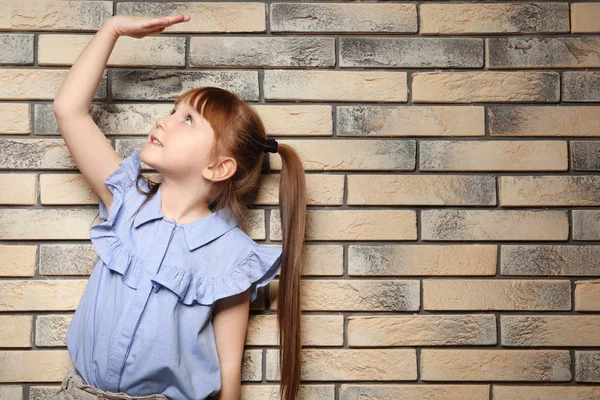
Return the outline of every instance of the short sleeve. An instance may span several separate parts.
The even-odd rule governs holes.
[[[108,220],[109,216],[114,215],[116,211],[120,208],[124,200],[124,195],[134,184],[141,169],[141,164],[139,151],[134,151],[132,154],[120,161],[119,167],[107,177],[104,182],[113,195],[113,199],[110,210],[107,210],[106,206],[103,201],[99,198],[99,216],[101,219]]]
[[[235,267],[231,273],[231,279],[235,281],[235,285],[230,285],[226,280],[216,283],[222,283],[224,287],[216,287],[216,299],[241,293],[250,288],[250,302],[252,302],[258,297],[258,289],[269,284],[281,269],[282,261],[282,248],[272,246],[256,245],[250,253],[239,263]]]
[[[177,266],[163,265],[152,279],[152,281],[165,287],[177,294],[183,304],[191,305],[195,302],[204,305],[212,305],[219,299],[239,294],[250,289],[250,302],[256,300],[259,288],[267,285],[280,271],[282,264],[282,248],[280,247],[254,244],[248,253],[239,261],[219,275],[208,277],[201,277],[193,274]]]

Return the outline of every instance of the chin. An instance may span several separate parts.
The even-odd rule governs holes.
[[[151,156],[149,161],[146,153],[150,150],[151,152],[152,150],[147,148],[151,145],[147,144],[146,145],[140,152],[140,160],[148,165],[154,169],[156,169],[152,162],[152,158]]]

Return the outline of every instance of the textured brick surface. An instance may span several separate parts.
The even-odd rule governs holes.
[[[420,26],[422,34],[472,34],[495,33],[501,34],[522,33],[558,33],[569,32],[569,5],[565,3],[532,3],[527,4],[513,3],[493,4],[480,3],[474,4],[421,4],[420,9]]]
[[[488,108],[490,131],[491,136],[533,136],[570,137],[574,136],[597,137],[600,124],[598,117],[599,106],[575,106],[571,107],[561,106],[508,106],[494,105]],[[577,85],[578,88],[585,85]]]
[[[507,72],[492,71],[488,72],[414,72],[413,77],[413,103],[474,103],[487,102],[491,103],[502,102],[558,102],[560,93],[559,75],[555,72]]]
[[[423,381],[436,381],[440,380],[455,381],[467,380],[472,381],[555,381],[560,382],[571,381],[572,375],[569,367],[571,360],[571,356],[567,350],[534,350],[482,349],[467,350],[463,349],[425,349],[421,350],[422,376]]]
[[[213,85],[233,92],[257,112],[269,136],[298,152],[305,174],[307,215],[300,289],[302,364],[299,400],[447,400],[600,399],[600,96],[600,3],[596,1],[328,1],[252,1],[0,0],[0,291],[0,400],[48,400],[72,365],[66,346],[66,333],[97,258],[88,233],[97,219],[99,198],[75,164],[60,132],[52,102],[72,66],[103,24],[113,15],[145,17],[191,15],[191,20],[142,39],[123,36],[117,40],[92,97],[89,115],[122,158],[141,150],[159,118],[169,115],[176,97],[189,89]],[[242,400],[279,400],[277,301],[280,275],[276,276],[251,305],[241,371]],[[280,155],[268,153],[258,159],[263,169],[246,233],[261,244],[280,246],[284,237],[279,206],[281,177],[287,174]],[[143,162],[145,176],[160,181],[160,174]]]

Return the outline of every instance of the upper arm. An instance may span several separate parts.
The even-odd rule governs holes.
[[[213,327],[219,360],[222,370],[241,369],[242,358],[246,337],[248,322],[250,302],[250,291],[246,290],[245,292],[217,300],[213,313]]]
[[[55,111],[56,119],[63,138],[72,158],[80,171],[95,192],[102,199],[108,210],[112,204],[113,196],[104,183],[105,179],[113,172],[119,168],[119,164],[122,160],[118,153],[114,150],[102,131],[98,127],[89,114],[81,115],[71,115],[61,116]]]

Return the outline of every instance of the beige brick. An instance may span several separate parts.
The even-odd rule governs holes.
[[[417,107],[409,106],[383,106],[358,105],[354,106],[337,106],[337,136],[453,136],[485,136],[485,114],[483,106],[430,106],[426,105]]]
[[[7,244],[5,245],[0,245],[0,276],[21,277],[33,277],[35,273],[36,265],[37,246],[33,245],[17,244],[13,245]]]
[[[344,175],[305,174],[306,188],[306,201],[307,205],[343,205],[344,189]],[[280,174],[261,174],[261,181],[256,199],[253,204],[279,205]]]
[[[301,379],[318,381],[325,380],[358,380],[381,381],[408,380],[417,380],[416,352],[414,349],[364,349],[360,350],[340,349],[331,350],[327,349],[302,349],[301,354],[302,364]],[[279,380],[278,349],[267,349],[267,365],[266,380]]]
[[[554,140],[518,141],[501,140],[469,141],[465,140],[457,141],[420,141],[420,171],[568,171],[567,142]]]
[[[571,33],[600,33],[600,4],[591,2],[585,3],[571,3]]]
[[[452,210],[442,209],[438,210],[421,210],[422,232],[422,240],[468,240],[487,241],[510,240],[567,240],[569,228],[567,211],[525,210]]]
[[[494,400],[504,400],[537,399],[552,400],[577,399],[590,399],[600,398],[600,387],[580,386],[559,386],[555,385],[547,386],[528,386],[521,385],[517,386],[501,385],[493,385],[492,391]]]
[[[338,4],[330,3],[326,4],[310,3],[306,4],[296,3],[290,4],[276,3],[270,5],[270,26],[272,32],[322,32],[373,33],[378,32],[393,33],[417,33],[417,13],[415,4]]]
[[[143,66],[157,67],[162,66],[185,67],[185,37],[160,36],[156,37],[149,36],[142,40],[126,36],[121,36],[116,43],[108,59],[107,66],[112,67]],[[72,65],[87,45],[94,35],[54,35],[40,35],[38,41],[38,64],[43,66]]]
[[[32,132],[31,119],[31,105],[24,103],[0,103],[0,135],[6,134],[11,135],[27,135]]]
[[[596,210],[574,210],[572,213],[572,217],[573,225],[572,223],[573,235],[572,233],[573,240],[587,240],[596,241],[600,240],[600,211]]]
[[[600,246],[570,245],[511,245],[503,244],[501,250],[501,275],[548,276],[596,276],[600,267]]]
[[[0,350],[0,383],[27,382],[61,382],[69,369],[74,368],[67,350],[10,350],[6,351]]]
[[[302,271],[302,275],[335,276],[342,276],[344,272],[343,257],[344,248],[340,245],[325,245],[321,244],[317,245],[306,244],[304,247],[304,254],[305,260]]]
[[[480,279],[476,280],[462,279],[425,279],[423,283],[423,304],[425,310],[499,310],[514,311],[518,310],[547,311],[571,311],[571,295],[570,280],[538,280]]]
[[[34,34],[5,33],[0,35],[0,64],[8,64],[17,65],[22,64],[33,65],[34,61]],[[0,394],[0,400],[2,399]]]
[[[31,315],[0,315],[0,347],[32,347],[32,340],[33,318]]]
[[[0,400],[24,400],[23,394],[24,386],[20,385],[0,385]],[[36,400],[33,397],[32,400]]]
[[[433,384],[429,385],[420,383],[416,384],[378,384],[359,383],[355,384],[340,384],[340,400],[375,399],[419,400],[425,399],[432,400],[489,400],[489,385],[467,385]]]
[[[112,69],[111,90],[113,100],[136,100],[173,101],[185,91],[202,86],[216,86],[235,93],[242,101],[259,101],[258,72],[233,70],[221,71],[200,71],[176,69],[159,69],[155,70],[146,68],[147,69]],[[185,11],[185,15],[189,15],[189,11]]]
[[[545,37],[501,37],[486,39],[486,68],[491,69],[520,68],[589,68],[600,67],[600,58],[597,54],[600,50],[600,38],[588,37],[557,37],[553,38]]]
[[[409,68],[419,67],[424,68],[483,68],[484,44],[482,39],[476,38],[421,38],[417,37],[405,38],[394,37],[382,38],[348,37],[340,36],[340,67],[370,67],[379,68],[383,66],[390,68],[400,67]]]
[[[577,136],[590,137],[598,136],[598,131],[600,127],[600,120],[597,116],[600,112],[600,106],[578,106],[568,107],[558,106],[554,107],[546,106],[504,106],[497,105],[489,107],[490,136],[524,136],[528,137],[539,136],[555,136],[573,137]]]
[[[581,176],[507,176],[499,177],[499,195],[501,206],[574,206],[600,206],[600,176],[583,175]]]
[[[329,37],[209,37],[204,37],[191,37],[190,42],[190,66],[197,67],[231,67],[235,68],[246,67],[335,67],[335,37]]]
[[[478,345],[493,345],[497,344],[496,323],[496,317],[492,314],[487,315],[429,315],[407,316],[348,316],[348,347],[393,346],[421,346]]]
[[[348,71],[336,70],[322,71],[312,70],[308,71],[300,70],[264,70],[264,99],[269,100],[327,101],[376,102],[406,102],[408,98],[407,72],[385,71]]]
[[[266,240],[266,225],[267,221],[265,215],[265,211],[257,209],[255,210],[251,210],[249,228],[246,233],[255,240]]]
[[[241,366],[242,364],[241,379],[243,381],[262,381],[263,378],[262,373],[262,349],[244,349]]]
[[[7,205],[35,205],[37,202],[37,174],[21,174],[9,173],[7,174],[0,174],[0,185],[3,189],[0,193],[0,204]]]
[[[87,283],[87,279],[77,280],[73,279],[65,280],[56,279],[58,280],[0,280],[0,311],[75,311]]]
[[[302,280],[300,285],[301,301],[301,309],[305,311],[417,311],[419,307],[419,293],[420,289],[418,280],[404,280],[392,279],[388,280],[378,279],[361,280],[355,279],[329,280]],[[270,302],[272,311],[277,310],[277,295],[279,279],[275,279],[269,284],[271,297]]]
[[[575,351],[575,381],[580,382],[600,382],[600,373],[597,366],[600,364],[600,351]]]
[[[563,73],[561,81],[562,83],[562,87],[561,98],[563,102],[589,102],[600,101],[600,71],[568,71]],[[585,122],[591,123],[597,115],[597,114],[590,116],[590,120]],[[589,136],[594,136],[594,133],[590,132]],[[582,125],[587,128],[590,125]]]
[[[308,139],[306,140],[280,140],[279,143],[289,145],[299,153],[305,170],[325,171],[332,170],[415,170],[416,142],[412,140],[393,139],[371,140]],[[282,164],[280,154],[269,154],[271,170],[281,170]]]
[[[600,346],[600,316],[568,315],[501,315],[500,319],[501,327],[501,346],[534,346],[538,347],[577,346]]]
[[[484,350],[442,349],[421,349],[421,378],[425,381],[435,380],[456,381],[570,381],[572,376],[570,369],[570,355],[568,350],[517,350],[495,349]]]
[[[575,311],[579,312],[590,311],[596,312],[600,311],[600,280],[582,280],[574,282],[575,286],[574,296],[575,304]]]
[[[261,384],[256,384],[252,385],[242,385],[241,388],[240,399],[247,400],[279,400],[279,385]],[[326,385],[304,384],[301,383],[299,388],[298,399],[301,400],[335,400],[335,386],[332,384]]]
[[[392,175],[355,174],[347,176],[348,186],[348,192],[347,205],[496,205],[496,179],[492,176],[456,175]]]
[[[278,105],[250,104],[257,111],[262,121],[269,136],[276,136],[280,135],[293,136],[332,136],[333,132],[332,106],[328,105]]]
[[[416,223],[416,212],[411,210],[314,210],[307,210],[305,240],[417,240]],[[281,225],[279,210],[273,210],[271,214],[270,239],[278,241],[282,240]]]
[[[0,29],[13,31],[24,30],[48,31],[61,30],[98,30],[112,15],[112,1],[75,1],[41,0],[35,1],[35,5],[21,0],[0,0],[0,9],[11,11],[0,13]]]
[[[344,319],[343,315],[301,315],[301,340],[302,346],[343,346],[344,342]],[[277,346],[278,342],[277,315],[251,315],[249,319],[248,330],[246,338],[246,344],[256,346]]]
[[[405,244],[403,245],[349,245],[348,250],[348,276],[400,276],[405,275],[409,276],[476,275],[496,275],[497,245],[419,245]]]
[[[456,103],[489,102],[558,102],[560,94],[559,76],[557,72],[486,72],[422,72],[414,73],[412,83],[413,103],[431,103],[435,102]]]
[[[54,100],[59,88],[64,80],[67,76],[69,70],[52,70],[21,68],[14,69],[4,68],[0,70],[0,100]],[[104,71],[93,97],[96,100],[104,100],[107,96],[107,76],[106,71]],[[61,0],[56,2],[65,4]],[[79,3],[89,3],[87,1]]]
[[[115,15],[126,15],[150,17],[161,16],[170,16],[182,13],[191,17],[191,21],[178,23],[168,27],[162,32],[166,33],[185,32],[191,33],[210,32],[266,32],[265,4],[258,2],[237,2],[231,3],[214,1],[212,2],[130,2],[115,2],[116,10]]]
[[[512,3],[495,4],[485,3],[466,3],[462,4],[420,4],[420,32],[424,35],[458,34],[513,33],[550,33],[569,32],[569,4],[551,3],[547,4],[543,3],[520,4]]]
[[[36,330],[35,343],[37,347],[43,347],[66,346],[66,333],[72,319],[73,315],[38,315],[36,319]]]
[[[83,240],[89,239],[89,231],[94,218],[97,214],[97,210],[66,209],[61,208],[59,209],[0,209],[0,236],[5,240],[48,240],[53,239],[62,240],[66,239]]]
[[[61,205],[65,204],[78,205],[98,205],[99,197],[87,181],[83,174],[40,174],[40,196],[41,204],[46,205]]]

